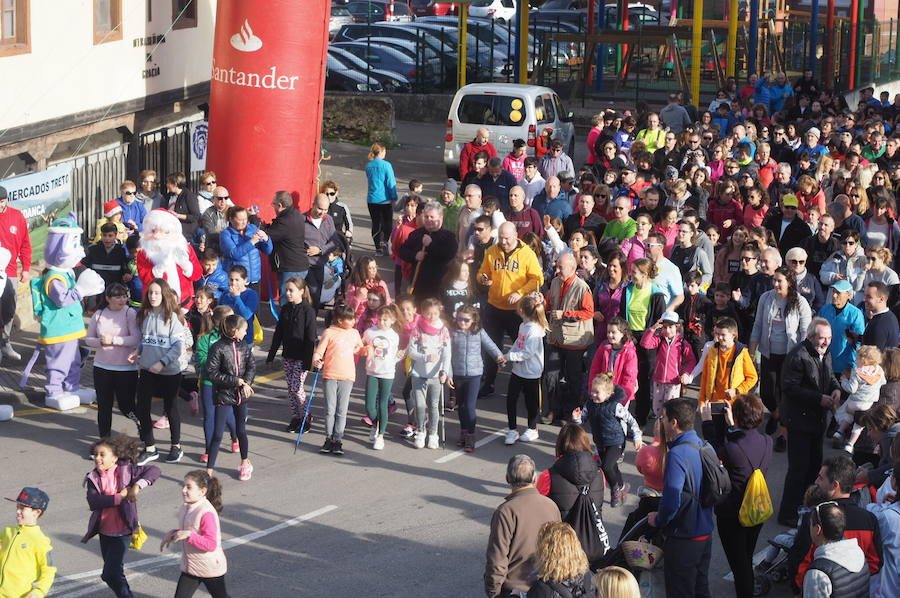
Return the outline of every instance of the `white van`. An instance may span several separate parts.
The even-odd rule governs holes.
[[[469,5],[469,14],[474,17],[491,18],[500,23],[512,22],[515,18],[517,9],[517,4],[515,0],[477,0]]]
[[[512,151],[514,140],[520,138],[526,141],[529,155],[534,155],[535,141],[546,126],[553,127],[553,138],[561,140],[568,156],[573,157],[575,144],[574,125],[571,112],[565,111],[557,94],[550,88],[533,85],[502,83],[480,83],[468,85],[458,90],[451,104],[446,126],[444,154],[444,160],[448,178],[458,178],[459,156],[464,145],[473,140],[478,129],[484,127],[490,131],[490,139],[501,159]]]

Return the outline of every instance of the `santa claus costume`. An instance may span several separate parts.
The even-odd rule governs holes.
[[[198,259],[193,249],[183,236],[180,222],[174,213],[166,209],[159,208],[151,211],[144,220],[140,247],[136,258],[138,273],[145,289],[154,278],[161,278],[167,281],[178,296],[180,305],[186,310],[190,308],[193,302],[193,282],[201,278],[202,272]]]

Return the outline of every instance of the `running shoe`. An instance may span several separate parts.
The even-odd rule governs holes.
[[[167,416],[163,416],[153,424],[153,427],[157,429],[166,429],[170,427],[170,425]]]
[[[253,470],[252,463],[248,462],[246,463],[242,463],[239,467],[239,475],[238,477],[239,481],[250,481]]]

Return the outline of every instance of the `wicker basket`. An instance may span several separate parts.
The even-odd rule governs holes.
[[[642,538],[641,540],[635,541],[626,541],[622,543],[622,547],[625,560],[630,567],[645,570],[650,570],[656,567],[663,559],[663,550]]]

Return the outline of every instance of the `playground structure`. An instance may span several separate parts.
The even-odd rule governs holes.
[[[866,14],[866,0],[852,0],[849,9],[837,14],[832,0],[820,11],[817,0],[813,1],[813,12],[789,9],[785,0],[777,0],[773,5],[766,2],[728,0],[722,20],[708,18],[710,7],[704,7],[704,0],[680,6],[673,0],[671,15],[666,25],[638,25],[634,29],[622,18],[611,27],[603,21],[605,11],[596,12],[593,1],[588,9],[588,25],[585,33],[555,32],[542,35],[534,65],[530,72],[522,58],[528,51],[527,47],[517,53],[516,81],[546,84],[570,81],[574,84],[572,96],[596,92],[616,92],[631,87],[678,86],[698,98],[702,89],[708,91],[723,87],[728,76],[744,81],[749,72],[784,72],[793,77],[808,69],[828,88],[841,92],[856,89],[864,85],[900,78],[896,58],[900,50],[900,21],[895,18],[880,21]],[[550,66],[549,49],[556,43],[576,44],[581,48],[579,59],[564,70]],[[528,12],[520,11],[516,28],[527,27]],[[624,0],[620,0],[618,14],[627,14]]]

